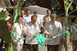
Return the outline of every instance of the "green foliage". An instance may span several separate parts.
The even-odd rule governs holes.
[[[77,10],[77,5],[76,8]]]
[[[4,11],[1,11],[0,14],[0,20],[5,20],[6,16]],[[0,22],[0,24],[1,24],[1,23]]]
[[[10,33],[8,28],[6,20],[4,23],[4,20],[0,20],[0,35],[5,41],[9,43],[12,42],[11,34]]]
[[[70,8],[71,12],[73,10],[73,6],[71,4]]]
[[[77,4],[77,0],[68,0],[70,1],[76,4]]]

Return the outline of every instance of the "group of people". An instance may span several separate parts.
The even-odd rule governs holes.
[[[18,14],[15,22],[16,22],[14,25],[14,29],[15,33],[21,35],[19,36],[15,35],[14,37],[13,44],[16,48],[17,46],[17,51],[23,51],[23,47],[24,41],[20,36],[25,36],[25,39],[26,51],[38,51],[38,43],[36,39],[35,38],[36,35],[41,32],[41,26],[43,29],[43,33],[49,36],[46,38],[52,38],[53,36],[57,36],[59,34],[63,33],[63,32],[65,29],[65,17],[63,14],[61,17],[61,22],[60,22],[56,20],[57,16],[55,13],[51,13],[51,11],[49,10],[46,11],[47,15],[43,17],[45,18],[41,19],[38,15],[38,12],[36,11],[34,11],[34,15],[31,16],[30,14],[30,10],[28,8],[26,11],[26,16],[24,10],[19,10],[19,13]],[[61,48],[63,44],[65,47],[65,34],[61,36],[56,38],[53,40],[47,40],[47,50],[50,51],[62,51],[62,48]],[[72,35],[74,36],[72,38],[70,38],[68,34],[68,37],[70,41],[68,42],[71,42],[72,40],[73,44],[73,51],[76,51],[77,46],[76,42],[77,44],[77,36],[76,38],[77,33],[77,29],[74,25],[68,24],[68,31],[72,33],[69,35],[73,36]],[[74,21],[75,25],[77,25],[77,18],[76,16]],[[10,18],[9,16],[8,18],[4,19],[6,20]]]

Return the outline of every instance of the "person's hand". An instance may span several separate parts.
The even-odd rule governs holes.
[[[56,36],[58,35],[57,33]]]
[[[25,33],[25,37],[26,36],[29,34]]]
[[[53,38],[52,37],[49,33],[48,36],[49,38]]]
[[[44,30],[45,30],[44,26],[43,29]]]
[[[41,24],[40,27],[42,27]]]
[[[26,37],[28,34],[26,33],[27,32],[23,30],[23,31]]]
[[[35,37],[39,32],[38,32],[33,36]]]

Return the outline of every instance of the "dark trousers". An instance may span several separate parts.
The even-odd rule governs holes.
[[[76,51],[77,49],[77,41],[72,41],[73,43],[73,51]]]
[[[33,45],[31,44],[26,44],[26,51],[38,51],[38,44]]]
[[[47,45],[47,50],[50,51],[59,51],[59,45]]]

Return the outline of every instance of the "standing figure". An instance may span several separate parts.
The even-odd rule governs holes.
[[[48,38],[52,38],[53,36],[57,36],[57,35],[62,33],[62,26],[60,22],[56,21],[56,19],[57,15],[55,14],[51,14],[50,17],[51,17],[51,21],[49,23],[48,21],[46,25],[45,26],[45,33],[48,34]],[[60,37],[56,37],[56,38],[52,40],[48,40],[47,43],[47,47],[48,51],[59,51],[59,49]]]
[[[17,46],[17,51],[23,51],[23,39],[20,37],[21,36],[23,36],[22,32],[23,28],[23,25],[20,23],[23,21],[23,17],[22,16],[18,16],[17,19],[17,23],[15,23],[14,28],[15,33],[17,34],[19,34],[14,36],[14,38],[13,43],[16,48]],[[21,35],[19,36],[18,35],[19,35]]]
[[[36,19],[36,16],[33,15],[31,18],[31,21],[25,24],[24,29],[23,27],[23,31],[26,35],[26,51],[38,51],[38,43],[36,39],[35,38],[35,37],[40,31],[38,23],[36,21],[37,17]]]

